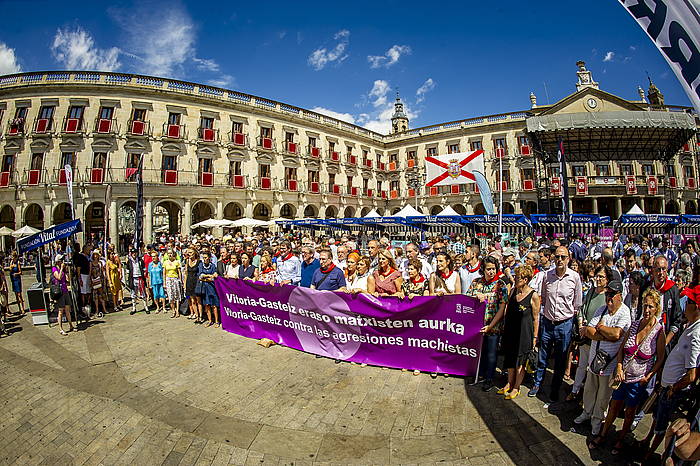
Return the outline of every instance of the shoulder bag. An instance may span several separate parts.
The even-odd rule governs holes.
[[[636,356],[639,351],[641,346],[649,339],[653,332],[649,332],[649,333],[644,339],[637,347],[637,348],[627,363],[627,364],[623,365],[623,376],[629,366]],[[623,381],[614,381],[614,378],[611,377],[609,384],[610,388],[614,390],[618,389],[622,382]],[[639,333],[639,327],[636,332]],[[635,336],[635,342],[636,340],[636,334]],[[627,342],[623,342],[623,346],[624,344]],[[658,333],[658,331],[655,333],[654,334]]]

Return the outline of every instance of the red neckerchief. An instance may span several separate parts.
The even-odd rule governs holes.
[[[335,267],[335,264],[333,263],[331,263],[330,267],[327,269],[320,268],[321,272],[325,274],[327,274],[331,272]]]
[[[480,265],[477,261],[477,264],[475,268],[473,269],[468,265],[467,264],[467,269],[470,273],[474,273],[479,271],[480,267]]]
[[[291,253],[293,252],[289,252],[285,257],[281,258],[282,263],[283,262],[291,258],[293,254]]]
[[[661,293],[664,293],[670,289],[675,285],[675,282],[669,279],[667,279],[663,286],[659,290],[656,286],[654,282],[653,284],[654,288],[655,289]]]
[[[276,253],[275,251],[274,257],[279,257],[281,253],[278,251]]]
[[[262,271],[262,273],[266,274],[271,272],[274,271],[274,268],[270,267]]]
[[[449,271],[448,275],[443,272],[439,272],[440,276],[444,279],[442,280],[447,280],[452,275],[453,271]]]
[[[503,274],[500,270],[494,277],[493,279],[487,282],[483,282],[487,285],[492,283],[496,281],[502,277],[503,275]]]
[[[425,281],[425,277],[419,274],[418,277],[419,277],[418,280],[413,280],[411,277],[410,281],[415,285],[421,283]]]
[[[539,274],[539,270],[538,268],[534,268],[533,271],[533,278],[538,272]]]
[[[389,270],[387,274],[382,274],[379,270],[378,272],[381,277],[386,277],[390,276],[394,271],[395,273],[395,269],[394,269],[390,267],[389,266]]]

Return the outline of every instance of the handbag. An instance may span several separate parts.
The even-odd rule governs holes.
[[[55,301],[56,301],[61,298],[61,297],[63,293],[61,286],[57,284],[54,283],[50,285],[50,298]]]
[[[589,368],[591,372],[597,375],[602,375],[614,358],[605,351],[599,348],[600,344],[599,345],[600,341],[596,340],[596,349],[594,357],[589,364]]]

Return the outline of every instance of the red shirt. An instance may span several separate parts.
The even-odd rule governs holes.
[[[143,258],[144,262],[144,272],[146,276],[148,275],[148,271],[149,265],[152,261],[152,257],[150,254],[146,253]]]

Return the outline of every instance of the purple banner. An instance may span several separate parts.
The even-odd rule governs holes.
[[[287,285],[273,286],[242,280],[218,278],[214,281],[221,303],[220,311],[223,328],[227,331],[255,339],[268,338],[282,345],[326,357],[374,365],[467,376],[476,375],[481,347],[481,336],[479,332],[483,325],[485,305],[476,299],[462,295],[448,295],[440,297],[416,297],[402,300],[394,297],[377,298],[368,294],[352,294],[315,290]]]

